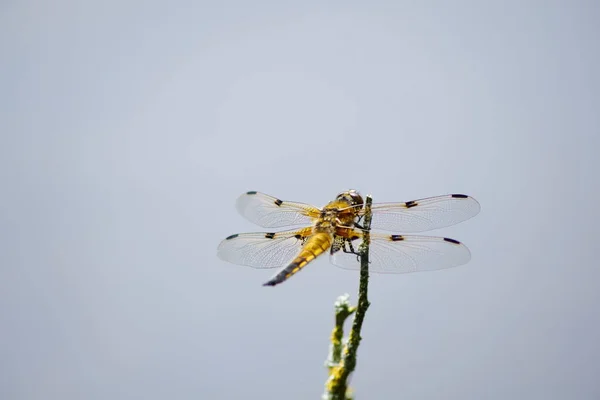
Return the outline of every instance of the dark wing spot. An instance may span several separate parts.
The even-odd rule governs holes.
[[[392,241],[400,241],[404,240],[404,237],[401,235],[391,235],[390,237]]]
[[[405,203],[406,208],[409,208],[417,206],[419,204],[415,201],[410,201]]]
[[[239,234],[234,234],[229,236],[224,240],[230,240],[235,238],[238,237]]]
[[[265,233],[265,238],[269,239],[273,239],[275,237],[275,233]]]
[[[306,236],[302,236],[301,234],[297,234],[294,236],[297,240],[301,240],[303,245],[307,240],[309,238]]]
[[[458,241],[454,239],[448,238],[444,238],[444,242],[445,241],[455,244],[459,245],[462,244]]]
[[[245,193],[248,195],[256,195],[257,193],[257,191],[249,191]]]
[[[470,197],[468,195],[460,194],[452,194],[451,197],[456,198],[466,198]]]
[[[278,199],[277,198],[274,202],[275,205],[280,206],[282,206],[280,205],[284,202],[282,200]]]

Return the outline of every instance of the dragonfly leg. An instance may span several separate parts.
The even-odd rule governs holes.
[[[365,229],[361,222],[364,216],[359,216],[356,222],[354,222],[354,226],[356,227],[364,230]]]
[[[360,254],[354,250],[354,248],[351,241],[346,239],[345,244],[342,248],[343,252],[356,255],[357,259],[358,262],[360,258]]]

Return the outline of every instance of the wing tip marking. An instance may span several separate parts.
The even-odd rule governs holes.
[[[460,194],[452,194],[451,197],[454,198],[458,198],[465,199],[470,197],[468,195]]]
[[[271,233],[265,233],[265,238],[269,239],[273,239],[275,237],[275,233],[273,232],[269,232]]]
[[[390,237],[392,241],[400,241],[404,240],[404,237],[401,235],[391,235]]]
[[[280,205],[284,202],[283,201],[279,199],[275,199],[274,202],[275,205],[280,206],[282,206]]]
[[[407,201],[409,202],[405,202],[405,207],[407,208],[411,208],[419,205],[418,204],[416,201]]]
[[[457,240],[450,238],[444,237],[443,240],[450,243],[458,245],[461,245],[461,242]]]
[[[235,238],[239,236],[239,234],[233,234],[225,238],[225,240],[230,240]]]
[[[259,192],[255,191],[250,191],[246,192],[246,195],[255,195]]]

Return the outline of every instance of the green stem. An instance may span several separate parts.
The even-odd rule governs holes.
[[[370,228],[371,220],[371,210],[372,198],[367,195],[365,205],[365,213],[363,238],[363,242],[360,248],[360,252],[361,266],[358,299],[358,304],[356,308],[352,327],[349,336],[348,342],[343,351],[341,362],[336,366],[330,368],[330,376],[326,386],[327,390],[324,399],[339,400],[346,400],[349,398],[348,393],[347,380],[351,373],[355,370],[357,357],[357,352],[361,339],[360,333],[366,312],[370,304],[367,298],[369,273],[368,269],[369,261]]]

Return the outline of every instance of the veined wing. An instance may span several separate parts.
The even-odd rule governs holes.
[[[231,235],[225,239],[219,244],[217,253],[218,257],[225,261],[235,264],[249,266],[255,268],[276,268],[286,266],[299,252],[305,239],[313,232],[311,227],[291,231],[268,233],[244,233]]]
[[[319,209],[310,205],[296,202],[284,201],[266,194],[254,191],[249,191],[240,196],[236,202],[236,207],[240,214],[250,221],[264,228],[275,228],[289,226],[310,225],[313,221],[313,219],[319,217],[320,213]]]
[[[376,203],[372,205],[372,217],[371,228],[395,232],[410,233],[422,232],[450,226],[467,220],[478,214],[480,210],[480,205],[474,198],[461,194],[450,194],[399,203]]]
[[[371,239],[369,249],[369,271],[376,273],[405,273],[438,270],[453,267],[467,263],[471,258],[470,252],[465,245],[453,239],[441,237],[398,235],[389,235],[378,233],[370,233]],[[330,255],[330,262],[339,267],[346,269],[360,270],[360,260],[356,254],[346,253],[342,248]],[[352,248],[357,252],[362,242],[362,234],[361,230],[355,230],[358,239],[352,241]],[[347,241],[345,249],[349,251],[349,245]]]

